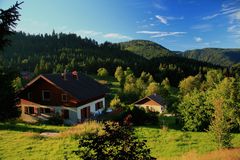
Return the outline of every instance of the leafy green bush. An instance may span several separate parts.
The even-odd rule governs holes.
[[[158,124],[159,120],[158,116],[158,112],[155,112],[147,111],[143,108],[133,107],[132,111],[131,109],[130,112],[131,116],[132,114],[132,122],[136,125],[143,125],[147,123],[154,124]]]
[[[56,114],[54,115],[48,119],[49,120],[45,123],[52,125],[62,125],[64,122],[62,118],[59,114]]]
[[[156,158],[151,157],[150,153],[150,149],[146,147],[146,141],[140,141],[134,134],[133,129],[128,126],[121,126],[117,123],[113,122],[106,122],[104,125],[103,129],[105,133],[103,135],[93,134],[88,134],[84,136],[79,139],[79,144],[78,149],[73,152],[79,157],[79,158],[87,160],[98,159],[110,159],[114,160],[117,159],[128,160],[132,159],[143,160],[151,160]]]

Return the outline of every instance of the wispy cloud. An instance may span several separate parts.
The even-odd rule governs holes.
[[[155,31],[137,31],[136,33],[142,34],[146,34],[150,35],[151,38],[168,37],[166,36],[176,36],[186,34],[186,32],[169,32]]]
[[[75,33],[81,35],[81,36],[92,37],[104,34],[101,32],[90,30],[78,30],[76,31],[75,32]]]
[[[168,8],[159,2],[154,2],[153,5],[156,9],[162,10],[166,10]]]
[[[127,40],[133,39],[131,37],[117,33],[109,33],[102,36],[105,38],[118,39],[129,39]]]
[[[193,29],[199,30],[204,32],[212,30],[212,25],[210,24],[197,24],[199,25],[194,25],[190,28]]]
[[[235,14],[235,13],[240,11],[239,4],[240,6],[240,2],[239,0],[235,0],[237,1],[227,3],[223,3],[221,7],[221,10],[216,13],[202,17],[203,20],[208,20],[213,19],[219,16],[226,15],[228,15]]]
[[[202,42],[204,40],[200,37],[194,37],[194,40],[198,43]]]
[[[168,16],[167,18],[166,16],[166,19],[171,20],[183,20],[185,18],[183,16],[179,17]]]
[[[214,18],[220,15],[220,13],[216,13],[216,14],[206,16],[201,19],[205,20],[209,20]]]
[[[168,24],[168,23],[167,19],[162,16],[156,15],[155,17],[162,23],[166,25]]]
[[[232,14],[228,17],[230,17],[230,23],[236,22],[240,22],[240,11],[239,11],[237,12],[236,12]]]
[[[179,17],[167,16],[155,15],[155,19],[156,18],[162,23],[166,25],[168,24],[168,20],[182,20],[185,18],[183,16]]]
[[[235,38],[237,43],[240,43],[240,24],[236,24],[238,25],[233,25],[228,27],[227,30],[230,34],[231,33],[233,38]]]

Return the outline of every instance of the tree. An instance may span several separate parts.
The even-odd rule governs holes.
[[[224,112],[223,105],[223,100],[221,99],[219,99],[214,102],[215,111],[213,117],[213,119],[209,128],[209,132],[211,135],[213,139],[213,141],[217,143],[218,150],[219,149],[224,148],[228,148],[232,146],[231,141],[233,137],[232,137],[230,132],[231,126],[231,124],[229,120],[228,122],[228,118],[226,115],[226,109]]]
[[[122,82],[123,78],[124,78],[124,74],[123,70],[121,66],[118,66],[116,69],[114,76],[115,76],[115,78],[119,81],[117,82]]]
[[[19,14],[18,10],[22,8],[18,7],[24,2],[18,3],[17,1],[16,4],[11,7],[10,8],[6,10],[0,9],[0,42],[0,49],[1,51],[4,47],[5,46],[10,44],[10,40],[7,38],[6,37],[14,33],[14,28],[15,28],[17,24],[16,21],[19,21],[20,14]]]
[[[160,92],[160,84],[155,82],[151,82],[148,86],[145,92],[145,95],[148,96],[155,93],[159,94]]]
[[[9,72],[7,73],[0,73],[0,105],[0,121],[3,120],[9,119],[11,118],[15,118],[19,116],[19,111],[15,104],[15,94],[13,86],[12,88],[12,84],[13,74],[15,73]]]
[[[190,76],[186,78],[181,81],[180,82],[179,86],[180,92],[184,95],[190,92],[195,88],[198,88],[196,89],[200,88],[201,83],[200,78],[200,76],[198,75],[194,76]]]
[[[15,91],[16,92],[22,88],[22,81],[20,77],[19,76],[17,77],[12,81],[12,85]]]
[[[120,96],[115,96],[110,102],[110,107],[113,108],[117,108],[121,107],[121,101],[119,97]]]
[[[208,128],[212,114],[213,110],[211,106],[205,105],[206,97],[205,93],[199,91],[195,89],[193,91],[184,95],[181,102],[178,106],[178,110],[181,116],[183,123],[183,129],[190,131],[202,131]]]
[[[1,69],[0,72],[0,105],[0,120],[4,120],[17,117],[19,116],[19,113],[17,108],[15,104],[15,96],[14,89],[12,85],[12,81],[14,78],[14,73],[6,69]],[[6,37],[12,34],[13,34],[16,23],[19,19],[20,13],[19,15],[18,9],[20,9],[19,5],[23,3],[23,2],[20,3],[16,2],[16,4],[9,8],[10,9],[4,10],[0,9],[0,50],[3,50],[4,47],[10,43],[10,40]]]
[[[134,135],[133,128],[132,128],[128,126],[121,126],[117,123],[112,122],[108,122],[104,124],[104,128],[103,129],[105,133],[101,135],[95,134],[88,134],[84,136],[79,139],[79,143],[78,150],[74,151],[75,154],[79,156],[79,158],[87,160],[100,159],[109,159],[116,160],[114,159],[123,160],[151,160],[156,158],[151,157],[150,153],[150,149],[148,149],[146,145],[146,141],[142,141],[138,140],[136,136]]]
[[[106,68],[99,68],[97,71],[97,75],[101,77],[105,77],[108,76],[108,72]]]
[[[205,76],[206,81],[204,81],[201,85],[201,90],[207,91],[205,90],[207,90],[216,88],[216,84],[217,86],[224,78],[222,72],[219,70],[210,70],[210,72],[209,70]]]
[[[169,91],[171,86],[168,78],[166,77],[161,83],[161,84],[165,90],[166,89],[168,91]]]

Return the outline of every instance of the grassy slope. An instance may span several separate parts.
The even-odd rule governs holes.
[[[36,160],[41,159],[52,159],[50,160],[64,159],[64,152],[74,159],[74,156],[70,153],[77,148],[78,142],[72,138],[68,137],[60,137],[44,138],[39,136],[39,133],[45,131],[64,131],[70,127],[59,126],[55,126],[41,125],[38,126],[20,123],[12,124],[0,123],[0,159],[9,160],[14,159],[26,159],[30,160],[32,159]],[[171,129],[160,129],[160,127],[154,126],[147,126],[143,127],[136,127],[135,131],[137,136],[141,139],[147,140],[147,145],[151,148],[151,152],[153,156],[160,158],[168,158],[173,157],[180,156],[190,151],[195,151],[201,154],[207,153],[215,149],[209,138],[206,133],[200,132],[183,132],[179,130]],[[240,134],[235,134],[234,136],[233,143],[235,147],[240,147]]]

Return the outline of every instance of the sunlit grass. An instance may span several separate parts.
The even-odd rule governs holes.
[[[66,126],[37,125],[21,123],[0,123],[0,159],[7,160],[23,159],[32,160],[61,160],[67,155],[69,159],[76,159],[76,156],[71,152],[77,149],[78,143],[77,137],[85,134],[86,133],[98,131],[102,125],[95,122],[89,122],[72,127]],[[219,155],[214,150],[216,149],[214,144],[209,139],[208,133],[200,132],[183,132],[180,130],[171,129],[172,125],[165,125],[169,127],[156,126],[147,126],[135,127],[135,134],[142,140],[147,140],[148,147],[150,147],[152,156],[163,159],[183,159],[187,157],[200,157],[204,159],[204,155],[207,154],[210,156]],[[43,132],[60,132],[59,136],[53,137],[44,137],[39,134]],[[233,143],[234,147],[240,147],[240,134],[234,134]],[[232,155],[228,151],[224,151],[221,156]],[[214,153],[210,153],[208,152],[214,151]],[[171,118],[170,122],[173,122]]]

